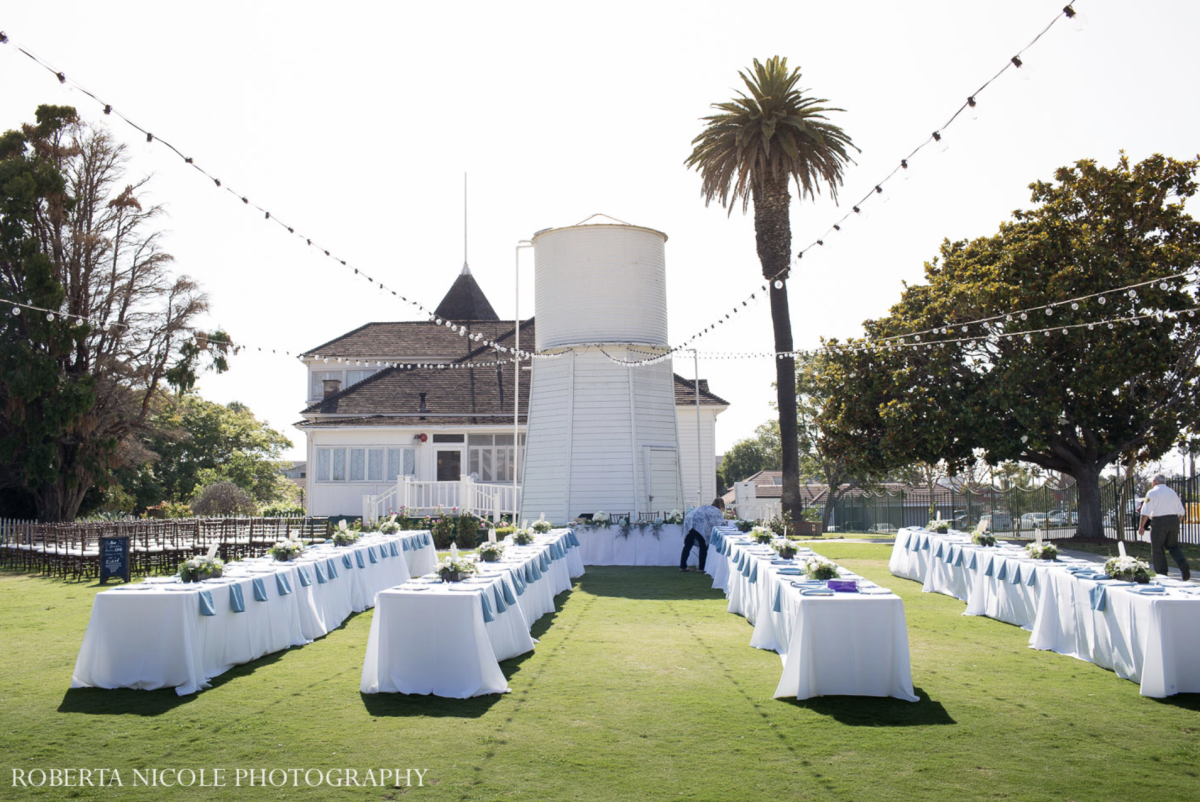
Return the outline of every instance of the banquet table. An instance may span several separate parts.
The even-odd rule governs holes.
[[[443,583],[436,573],[378,594],[360,684],[363,693],[433,694],[453,699],[508,692],[508,683],[498,663],[534,649],[530,628],[541,616],[555,609],[554,596],[570,588],[572,578],[584,574],[578,539],[570,530],[560,529],[536,537],[534,543],[519,547],[508,539],[502,561],[478,564],[480,573],[461,582]]]
[[[634,523],[626,534],[622,534],[620,525],[614,523],[607,527],[591,525],[578,525],[572,528],[580,544],[582,561],[585,565],[602,566],[678,566],[684,541],[684,535],[681,524],[664,524],[656,530],[650,523],[640,527]],[[692,549],[689,559],[689,566],[698,565],[698,549]]]
[[[966,602],[965,615],[986,616],[1030,630],[1030,648],[1052,651],[1092,662],[1140,685],[1141,695],[1160,698],[1182,692],[1200,692],[1200,587],[1159,576],[1148,587],[1113,581],[1099,573],[1100,564],[1063,555],[1054,560],[1031,559],[1021,547],[1003,542],[993,547],[976,546],[964,537],[939,535],[914,529],[903,540],[898,536],[889,565],[907,574],[920,572],[924,590],[953,596]]]
[[[912,686],[909,650],[903,602],[897,595],[838,566],[840,579],[853,582],[854,592],[831,592],[827,583],[804,579],[798,560],[813,554],[811,549],[802,548],[796,560],[779,560],[769,546],[760,546],[731,528],[716,530],[713,559],[724,565],[714,570],[714,580],[724,572],[730,612],[741,614],[754,624],[751,646],[779,652],[784,668],[774,698],[809,698],[828,695],[889,696],[907,701],[919,701]]]
[[[123,585],[97,594],[72,677],[72,687],[155,689],[173,687],[180,696],[210,687],[210,681],[232,667],[324,636],[354,612],[373,606],[377,592],[410,579],[410,565],[425,564],[435,552],[428,532],[408,532],[397,535],[367,535],[347,548],[328,544],[307,548],[295,561],[278,562],[269,557],[227,563],[223,578],[184,584],[173,578],[150,578],[138,584]]]

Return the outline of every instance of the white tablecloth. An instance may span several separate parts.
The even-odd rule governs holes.
[[[508,692],[508,685],[498,662],[534,649],[529,627],[541,616],[555,609],[554,596],[571,587],[571,578],[584,572],[577,540],[569,530],[553,530],[526,547],[507,543],[503,561],[480,564],[481,576],[459,583],[441,583],[434,574],[416,582],[380,593],[370,633],[361,682],[362,693],[432,694],[453,699]]]
[[[1165,594],[1152,596],[1132,592],[1125,586],[1079,578],[1065,571],[1048,571],[1038,576],[1044,582],[1039,607],[1030,640],[1031,648],[1053,651],[1093,663],[1112,670],[1119,676],[1139,683],[1141,695],[1160,698],[1180,693],[1200,693],[1200,597],[1179,590],[1183,583],[1171,582]],[[1104,587],[1102,602],[1092,599]]]
[[[209,687],[209,681],[234,666],[321,637],[341,624],[352,610],[372,606],[377,589],[405,582],[410,576],[402,538],[409,538],[413,546],[428,533],[406,533],[392,537],[368,536],[352,546],[340,548],[328,544],[307,549],[298,561],[249,560],[227,564],[226,578],[188,585],[158,579],[97,593],[72,678],[72,687],[157,689],[173,686],[181,696]],[[211,599],[213,615],[202,614],[201,607]],[[239,591],[243,612],[234,611],[234,601]],[[325,582],[317,578],[317,565]]]
[[[582,561],[585,565],[604,566],[614,565],[627,566],[678,566],[684,540],[684,534],[679,524],[664,524],[657,532],[648,524],[644,527],[632,526],[627,535],[622,535],[619,525],[613,524],[609,528],[577,526],[573,529],[581,545]],[[693,546],[689,558],[689,566],[698,566],[699,549]]]
[[[790,583],[803,577],[783,574],[779,570],[795,567],[773,564],[774,552],[754,544],[734,530],[720,530],[719,547],[710,557],[724,563],[731,611],[743,614],[756,625],[750,645],[779,652],[784,669],[774,697],[803,699],[828,695],[886,696],[918,702],[912,686],[908,640],[902,600],[893,594],[836,593],[832,596],[806,596]],[[857,579],[861,589],[876,586],[839,567],[842,578]]]

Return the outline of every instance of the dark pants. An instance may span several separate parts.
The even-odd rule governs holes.
[[[1169,552],[1185,576],[1190,575],[1190,568],[1178,541],[1179,529],[1179,516],[1159,516],[1152,519],[1150,523],[1153,568],[1157,574],[1166,575],[1168,571],[1168,566],[1165,552]]]
[[[691,550],[694,544],[699,546],[699,554],[698,567],[702,573],[705,569],[708,547],[708,545],[704,538],[693,528],[686,537],[681,555],[680,564],[681,571],[686,569]]]

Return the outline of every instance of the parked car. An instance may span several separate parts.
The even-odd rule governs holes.
[[[1046,528],[1048,517],[1047,513],[1030,512],[1022,515],[1020,520],[1022,528]]]
[[[1047,516],[1047,524],[1051,527],[1064,527],[1077,525],[1078,521],[1078,516],[1076,512],[1052,511]]]
[[[874,532],[879,533],[885,533],[892,534],[898,532],[897,528],[889,524],[884,523],[882,524],[876,524],[873,529]]]
[[[980,519],[980,524],[986,531],[1009,530],[1013,528],[1013,523],[1010,514],[1003,512],[997,513],[990,513],[982,515]]]

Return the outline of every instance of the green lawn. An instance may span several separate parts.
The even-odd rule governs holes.
[[[537,652],[503,664],[513,693],[466,701],[358,693],[359,678],[372,613],[354,616],[330,637],[228,672],[207,691],[183,699],[167,692],[67,690],[95,587],[1,573],[0,583],[0,799],[319,799],[730,800],[1197,799],[1200,795],[1200,695],[1184,695],[1161,701],[1141,697],[1135,684],[1087,663],[1027,648],[1027,633],[996,621],[964,617],[962,602],[920,592],[920,585],[887,575],[887,546],[828,543],[820,552],[899,592],[906,602],[913,680],[922,701],[832,697],[796,703],[771,699],[782,669],[777,655],[750,648],[751,627],[726,611],[723,597],[700,575],[661,568],[592,568],[536,627]],[[384,789],[133,789],[133,768],[225,768],[230,782],[237,768],[415,768],[427,770],[425,788]],[[124,789],[11,790],[12,768],[65,767],[120,768]]]

